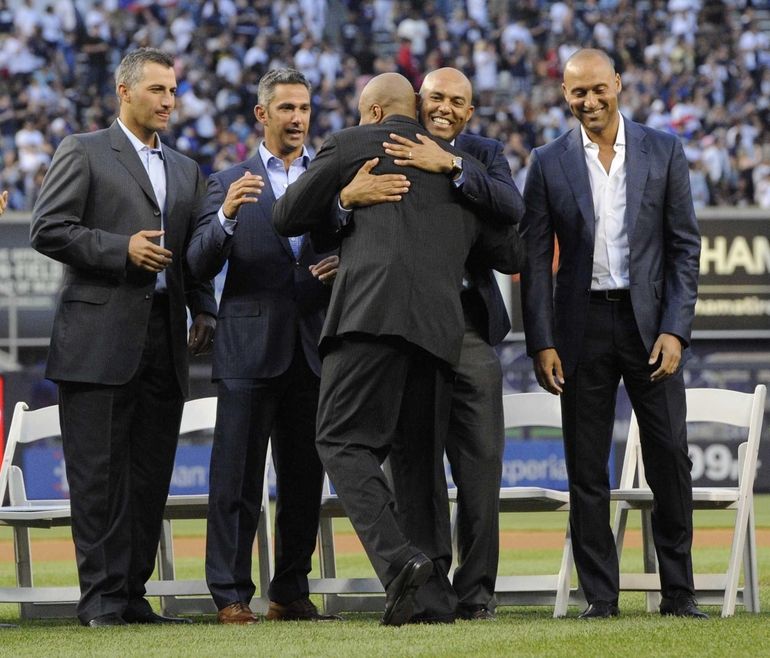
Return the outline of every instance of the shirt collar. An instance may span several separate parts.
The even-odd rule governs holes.
[[[145,144],[125,126],[125,125],[118,117],[117,122],[137,152],[141,152],[146,149],[158,153],[162,160],[164,157],[162,149],[162,144],[156,132],[154,135],[155,141],[158,147],[154,148],[149,147]]]
[[[624,119],[622,114],[618,112],[619,121],[617,134],[614,146],[620,146],[625,147],[626,142],[625,138]],[[585,148],[597,148],[596,142],[591,141],[586,132],[582,124],[580,124],[583,146]]]
[[[271,161],[275,160],[279,162],[283,161],[279,158],[271,153],[266,146],[264,139],[260,144],[258,151],[265,169],[269,169]],[[303,145],[301,155],[294,160],[293,164],[300,160],[302,164],[306,169],[310,161],[310,156],[306,146]]]

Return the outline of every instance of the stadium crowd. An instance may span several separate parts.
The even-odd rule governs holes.
[[[622,76],[621,111],[632,119],[681,136],[690,165],[695,205],[770,206],[770,2],[766,0],[487,0],[437,0],[422,2],[391,0],[172,0],[151,3],[144,0],[0,0],[0,189],[9,189],[9,209],[31,210],[54,150],[66,134],[106,127],[118,113],[112,73],[125,51],[148,45],[169,51],[177,60],[178,106],[169,143],[198,161],[205,174],[224,169],[254,153],[260,136],[254,129],[253,112],[259,78],[269,69],[288,66],[299,68],[314,85],[311,148],[318,148],[327,134],[357,122],[357,93],[372,75],[396,69],[418,86],[425,72],[447,65],[463,70],[474,83],[476,111],[466,130],[502,141],[518,186],[522,189],[529,150],[558,136],[572,124],[560,87],[563,63],[580,46],[596,46],[611,53]]]

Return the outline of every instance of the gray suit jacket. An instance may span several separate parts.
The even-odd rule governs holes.
[[[65,265],[64,279],[53,327],[46,374],[52,380],[116,385],[128,382],[138,368],[145,341],[156,276],[129,263],[127,257],[130,236],[140,230],[161,229],[161,214],[149,178],[132,144],[115,121],[110,128],[87,134],[67,136],[58,147],[34,208],[31,235],[32,247]],[[216,316],[216,306],[211,285],[197,283],[183,271],[185,248],[194,227],[198,204],[206,188],[196,162],[163,145],[167,183],[164,244],[173,254],[173,263],[165,270],[169,299],[172,353],[181,392],[187,393],[186,302],[194,316],[204,311]]]
[[[592,275],[595,229],[593,201],[580,129],[576,128],[532,152],[524,195],[526,210],[521,229],[527,245],[527,263],[522,274],[522,301],[527,350],[530,355],[545,348],[556,347],[566,375],[573,372],[580,353],[585,329]],[[629,243],[630,291],[634,314],[645,348],[650,351],[659,333],[670,333],[689,343],[696,299],[699,267],[700,237],[691,197],[688,168],[682,147],[677,138],[625,119],[626,137],[627,222]],[[554,289],[552,269],[555,235],[558,240],[559,260]]]
[[[340,251],[340,263],[322,335],[322,348],[326,339],[350,333],[363,333],[376,336],[397,336],[452,364],[456,364],[459,358],[464,327],[460,296],[465,262],[473,246],[479,251],[476,256],[491,266],[504,271],[518,271],[518,245],[511,239],[513,227],[494,228],[481,225],[464,201],[460,201],[449,177],[415,169],[409,176],[412,183],[409,193],[398,203],[381,204],[355,210],[357,219],[345,228]],[[280,235],[300,234],[317,225],[319,207],[331,215],[336,193],[348,183],[366,160],[380,156],[380,163],[374,173],[389,173],[399,171],[390,158],[382,157],[382,143],[392,131],[415,140],[415,134],[425,130],[413,119],[402,116],[391,116],[381,123],[346,129],[330,137],[304,173],[274,206],[273,221]]]

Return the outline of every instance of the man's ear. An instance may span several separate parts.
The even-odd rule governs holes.
[[[378,124],[383,120],[384,116],[383,110],[381,105],[377,104],[373,104],[370,108],[370,112],[372,117],[372,123]]]
[[[265,108],[261,105],[257,104],[254,108],[254,113],[255,117],[259,123],[266,124],[266,113]]]

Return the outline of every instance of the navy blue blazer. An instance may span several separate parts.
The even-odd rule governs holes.
[[[522,298],[527,350],[530,355],[549,347],[557,348],[565,375],[573,372],[580,354],[585,330],[592,275],[595,228],[593,201],[580,128],[575,128],[552,142],[533,151],[524,192],[526,210],[521,232],[527,244],[527,261],[522,276]],[[649,352],[660,333],[670,333],[689,343],[697,293],[700,247],[700,238],[690,191],[688,166],[681,144],[676,137],[624,119],[626,138],[626,215],[629,243],[630,293],[635,319],[645,347]],[[552,268],[555,234],[559,245],[559,262],[554,288]]]
[[[272,226],[272,210],[275,200],[262,160],[258,154],[240,164],[210,176],[201,214],[187,251],[188,265],[195,276],[208,279],[216,276],[227,262],[228,268],[219,307],[212,373],[213,379],[232,378],[265,378],[278,376],[287,370],[292,360],[298,335],[307,361],[313,372],[320,376],[319,340],[331,289],[312,276],[308,267],[330,254],[315,252],[307,233],[298,258],[294,257],[288,239],[277,234]],[[217,215],[230,185],[247,171],[263,177],[265,184],[258,202],[241,205],[234,233],[231,237],[222,228]]]
[[[464,164],[465,181],[460,188],[461,193],[472,202],[477,213],[484,221],[507,224],[518,224],[524,213],[524,202],[512,179],[508,162],[503,153],[503,147],[499,141],[471,134],[459,134],[455,141],[456,147],[477,159],[484,167],[471,160]],[[462,294],[463,307],[470,315],[475,328],[486,342],[494,346],[502,341],[511,329],[510,320],[499,288],[492,270],[486,267],[469,264],[470,286]]]

